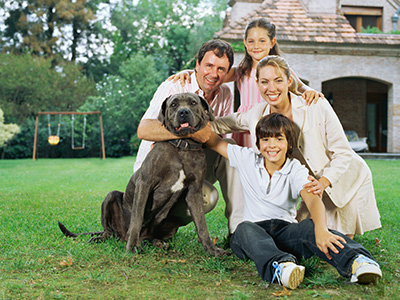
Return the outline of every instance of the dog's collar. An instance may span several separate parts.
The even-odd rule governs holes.
[[[203,144],[195,141],[191,139],[175,139],[173,140],[169,140],[169,142],[177,148],[179,149],[188,150],[199,150],[203,148]]]

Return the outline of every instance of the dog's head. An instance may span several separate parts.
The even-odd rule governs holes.
[[[193,93],[182,93],[172,95],[166,98],[163,103],[159,114],[158,119],[166,128],[168,130],[174,134],[180,136],[191,134],[205,127],[209,121],[213,121],[214,118],[212,110],[205,99]]]

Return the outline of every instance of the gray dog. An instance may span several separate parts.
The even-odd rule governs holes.
[[[97,235],[88,242],[99,241],[112,237],[127,241],[126,249],[135,252],[140,248],[141,241],[148,240],[157,246],[166,247],[164,240],[173,236],[182,224],[179,214],[183,206],[187,206],[194,221],[199,239],[207,253],[214,256],[227,255],[226,251],[215,246],[210,238],[203,209],[202,187],[206,169],[205,156],[203,145],[191,139],[178,139],[162,142],[156,142],[144,161],[140,169],[132,175],[125,192],[113,191],[108,194],[102,204],[101,220],[104,231],[86,234]],[[158,118],[167,130],[178,136],[184,136],[195,132],[203,128],[214,119],[212,112],[206,100],[193,93],[183,93],[170,96],[163,103]],[[78,235],[67,230],[64,225],[59,222],[60,229],[66,236],[73,237]]]

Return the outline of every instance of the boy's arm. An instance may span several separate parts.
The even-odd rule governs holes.
[[[221,138],[220,136],[213,132],[211,132],[211,135],[209,139],[205,144],[207,147],[214,151],[218,153],[222,156],[229,160],[227,152],[228,143]]]
[[[159,120],[155,119],[142,119],[139,124],[137,131],[137,135],[139,139],[142,139],[150,141],[162,141],[174,139],[187,138],[191,138],[199,142],[203,143],[208,140],[211,132],[211,127],[209,124],[204,128],[200,130],[195,133],[184,136],[177,136],[170,132],[163,126]]]
[[[329,249],[336,254],[340,253],[336,246],[343,250],[344,247],[342,243],[346,243],[345,239],[341,237],[330,232],[327,227],[326,222],[326,212],[325,207],[320,197],[311,193],[306,190],[308,189],[303,189],[300,193],[301,197],[305,202],[313,220],[315,229],[315,235],[317,247],[326,255],[328,259],[332,259],[332,258],[329,252]]]

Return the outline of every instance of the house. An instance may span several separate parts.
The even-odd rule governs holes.
[[[355,130],[359,136],[368,137],[369,149],[374,152],[400,152],[400,34],[382,34],[360,33],[362,27],[377,27],[383,32],[389,32],[394,29],[400,30],[398,19],[400,11],[400,0],[239,0],[231,0],[228,4],[232,7],[227,12],[223,29],[214,35],[235,44],[242,41],[246,25],[250,19],[264,17],[277,26],[277,39],[284,56],[298,76],[311,87],[324,93],[340,119],[345,130]],[[235,53],[235,66],[242,58],[244,53]]]

